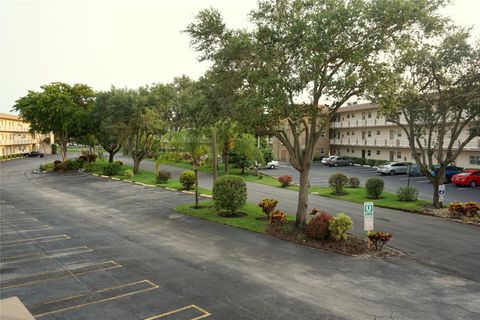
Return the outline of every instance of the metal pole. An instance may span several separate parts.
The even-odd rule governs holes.
[[[411,174],[411,164],[409,164],[408,177],[407,183],[407,187],[409,187]]]

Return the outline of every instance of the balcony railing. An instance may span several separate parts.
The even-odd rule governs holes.
[[[408,139],[373,139],[369,138],[365,139],[345,138],[334,138],[330,140],[330,144],[333,145],[358,146],[384,147],[394,147],[409,148],[409,144]],[[465,146],[463,150],[472,151],[480,151],[480,139],[475,141],[471,141]],[[458,140],[454,145],[454,148],[457,148],[461,145],[462,141]]]
[[[4,139],[0,140],[0,145],[4,146],[11,145],[23,145],[36,144],[37,142],[36,140],[32,139],[15,139],[11,140],[9,139],[7,140]]]
[[[373,118],[375,119],[353,120],[345,120],[338,122],[332,122],[331,125],[332,128],[344,128],[363,127],[384,126],[396,126],[396,124],[391,122],[389,122],[384,119],[379,119]]]

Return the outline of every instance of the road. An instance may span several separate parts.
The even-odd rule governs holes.
[[[413,233],[423,233],[421,239],[406,239],[399,233],[396,240],[396,246],[416,241],[415,254],[406,257],[387,259],[370,259],[354,258],[301,246],[262,235],[173,213],[172,207],[192,200],[190,196],[157,188],[150,188],[79,173],[33,174],[31,170],[41,163],[42,159],[22,159],[0,163],[1,193],[1,298],[17,295],[41,319],[142,319],[161,314],[161,319],[190,319],[197,317],[208,319],[478,319],[480,315],[480,288],[478,276],[479,229],[420,216],[404,215],[406,226],[410,223],[418,224]],[[425,262],[430,256],[421,257],[421,240],[428,242],[440,242],[425,253],[445,256],[458,249],[457,254],[450,256],[448,265],[434,266]],[[291,192],[280,188],[276,196],[289,207]],[[462,265],[475,262],[476,272],[470,277],[464,276]],[[396,212],[379,211],[380,217],[396,218]],[[75,250],[92,250],[79,253]]]
[[[434,217],[426,216],[382,208],[375,208],[375,230],[393,232],[394,238],[390,244],[407,253],[413,258],[426,265],[447,270],[453,274],[480,282],[480,226],[460,224]],[[351,216],[354,223],[353,233],[363,236],[363,205],[311,195],[309,195],[309,209],[316,208],[334,214],[343,212]],[[279,200],[279,209],[291,214],[296,212],[298,193],[290,190],[252,183],[247,183],[248,195],[248,202],[257,203],[266,198],[274,198]],[[212,188],[212,179],[210,174],[199,172],[199,186],[207,188]],[[184,169],[163,165],[163,169],[169,170],[176,179]],[[153,172],[154,170],[154,161],[146,160],[141,163],[141,168]],[[116,157],[128,164],[132,164],[131,159],[124,156]]]
[[[311,185],[322,186],[327,186],[329,176],[334,173],[339,172],[346,174],[348,176],[357,176],[363,185],[369,177],[378,177],[384,180],[385,190],[391,192],[396,193],[398,187],[407,185],[408,179],[408,175],[402,174],[391,176],[383,176],[377,173],[375,168],[358,166],[348,167],[331,167],[323,165],[318,162],[314,162],[310,174],[310,181]],[[446,184],[445,202],[458,201],[464,202],[473,201],[479,201],[480,197],[480,186],[475,188],[465,187],[458,187],[453,184]],[[419,192],[419,199],[432,200],[433,187],[426,177],[410,177],[410,186],[416,187]],[[266,170],[266,173],[276,177],[283,175],[291,175],[297,183],[299,180],[298,172],[287,163],[282,163],[279,168],[272,170]]]

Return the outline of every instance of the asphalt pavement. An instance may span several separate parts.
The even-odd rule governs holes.
[[[32,170],[42,163],[42,159],[21,159],[0,163],[1,219],[1,298],[17,295],[39,319],[363,319],[478,319],[480,315],[480,286],[478,276],[479,228],[414,215],[405,214],[405,220],[418,225],[414,233],[423,233],[422,237],[410,241],[439,242],[438,247],[445,245],[445,255],[460,250],[445,263],[422,256],[420,249],[413,255],[388,259],[353,258],[278,240],[272,237],[201,220],[175,213],[172,208],[179,204],[192,201],[191,196],[175,192],[96,177],[83,173],[32,174]],[[474,264],[477,274],[470,277],[454,270],[467,263]],[[290,203],[292,192],[281,189],[276,193],[281,202]],[[390,217],[396,223],[395,212],[381,211],[379,218]],[[429,253],[433,256],[441,254],[436,246],[430,246]],[[399,232],[395,245],[405,244]],[[449,250],[444,238],[448,238],[454,249]],[[256,193],[249,184],[249,194]]]

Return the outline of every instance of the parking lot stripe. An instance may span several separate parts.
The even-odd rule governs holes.
[[[90,252],[94,250],[86,246],[81,246],[79,247],[70,248],[55,250],[47,251],[43,253],[39,253],[19,255],[15,256],[6,257],[2,257],[0,261],[4,264],[7,263],[15,263],[28,261],[44,259],[49,258],[59,257],[72,254]]]
[[[65,240],[70,239],[70,237],[64,234],[63,235],[59,235],[40,237],[36,238],[22,239],[17,240],[7,241],[0,242],[0,247],[5,247],[21,245],[48,242],[54,241]]]
[[[168,317],[172,315],[175,315],[175,319],[178,319],[178,313],[186,311],[190,309],[194,309],[203,314],[201,315],[193,318],[185,319],[186,320],[196,320],[205,318],[211,315],[212,314],[203,309],[195,305],[191,305],[184,307],[174,310],[158,315],[143,319],[146,320],[152,320],[164,318]]]
[[[19,219],[1,220],[0,219],[0,223],[1,225],[14,223],[21,222],[38,221],[38,219],[34,218],[19,218]]]
[[[74,268],[65,269],[31,275],[16,278],[0,282],[0,288],[5,289],[23,286],[60,279],[72,276],[77,276],[86,274],[91,272],[98,271],[103,271],[116,268],[123,267],[114,261],[106,261],[108,262],[95,263],[81,266]]]
[[[52,229],[52,227],[47,225],[43,225],[41,226],[24,229],[19,229],[21,230],[15,229],[17,230],[3,231],[1,233],[2,235],[6,234],[21,233],[37,231],[43,230],[47,230]]]
[[[35,318],[67,311],[80,308],[91,305],[117,299],[124,297],[149,291],[160,287],[148,280],[139,281],[119,286],[104,289],[93,292],[87,293],[46,302],[28,307],[29,311],[33,314]]]

